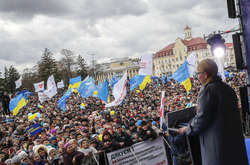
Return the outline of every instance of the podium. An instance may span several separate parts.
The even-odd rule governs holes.
[[[188,108],[181,110],[170,112],[167,113],[167,128],[170,130],[175,130],[188,124],[191,119],[195,116],[196,112],[196,111],[195,107],[192,107]],[[201,165],[202,163],[200,148],[200,145],[199,136],[186,136],[186,140],[189,153],[190,156],[192,161],[192,165]]]

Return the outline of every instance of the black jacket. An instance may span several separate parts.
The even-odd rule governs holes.
[[[190,124],[188,128],[187,134],[190,135],[194,134],[198,134],[200,138],[200,142],[202,159],[202,165],[233,165],[237,164],[242,165],[248,165],[245,144],[241,124],[240,115],[238,107],[238,102],[237,97],[233,89],[218,78],[215,79],[215,80],[209,83],[202,88],[201,88],[198,99],[198,111],[196,115]]]

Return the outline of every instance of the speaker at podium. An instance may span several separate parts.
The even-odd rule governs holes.
[[[196,114],[196,107],[191,107],[189,108],[188,108],[181,110],[170,112],[167,113],[167,125],[168,131],[176,131],[180,128],[188,125],[188,124]],[[201,157],[200,147],[199,136],[186,136],[186,140],[188,145],[188,149],[192,160],[192,165],[201,165],[202,162]]]

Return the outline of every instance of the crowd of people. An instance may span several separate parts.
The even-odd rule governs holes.
[[[192,88],[188,95],[187,94],[184,87],[173,80],[164,83],[159,79],[147,85],[145,89],[141,91],[137,89],[128,92],[122,104],[118,106],[109,108],[105,108],[105,103],[96,97],[81,98],[77,93],[73,93],[67,100],[67,110],[64,112],[58,108],[57,102],[65,91],[60,91],[56,96],[49,100],[41,103],[36,95],[29,96],[27,104],[15,117],[5,111],[3,106],[0,107],[2,113],[0,129],[0,164],[46,165],[57,165],[63,164],[67,165],[80,164],[106,164],[105,152],[106,153],[149,139],[155,139],[160,135],[169,136],[169,134],[163,132],[160,128],[160,109],[161,91],[165,90],[165,113],[169,112],[184,109],[188,107],[196,106],[198,93],[201,86],[195,77],[192,81]],[[229,85],[234,88],[239,98],[239,87],[246,85],[245,74],[242,72],[233,72],[226,80]],[[41,124],[43,131],[31,137],[26,135],[24,130],[37,123]],[[40,116],[32,120],[28,120],[28,113],[40,113]]]

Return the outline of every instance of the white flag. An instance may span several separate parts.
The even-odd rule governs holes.
[[[125,72],[123,76],[114,86],[113,91],[112,93],[115,98],[116,99],[112,102],[106,105],[105,107],[109,107],[116,106],[120,105],[124,99],[126,95],[127,89],[126,91],[127,77],[127,72]]]
[[[165,123],[166,124],[164,116],[164,109],[165,95],[165,91],[162,91],[161,103],[160,110],[160,128],[164,129],[162,127],[163,123]]]
[[[38,92],[39,101],[42,103],[45,101],[49,100],[49,97],[43,92]]]
[[[64,84],[62,79],[61,81],[57,83],[57,88],[64,88]]]
[[[33,84],[35,89],[35,92],[43,91],[44,89],[44,81],[40,81],[42,82],[36,83]]]
[[[15,80],[16,88],[17,90],[20,86],[21,88],[22,82],[22,76],[20,76],[20,77],[16,82]]]
[[[142,56],[140,65],[139,74],[140,75],[152,75],[153,61],[153,59],[152,54],[147,54],[143,56]]]
[[[192,52],[187,58],[186,60],[188,65],[189,76],[192,77],[194,76],[196,71],[197,65],[197,53],[196,52]]]
[[[51,98],[57,94],[57,89],[56,84],[54,78],[54,76],[52,75],[48,78],[47,83],[47,90],[44,91],[45,94],[50,98]]]

